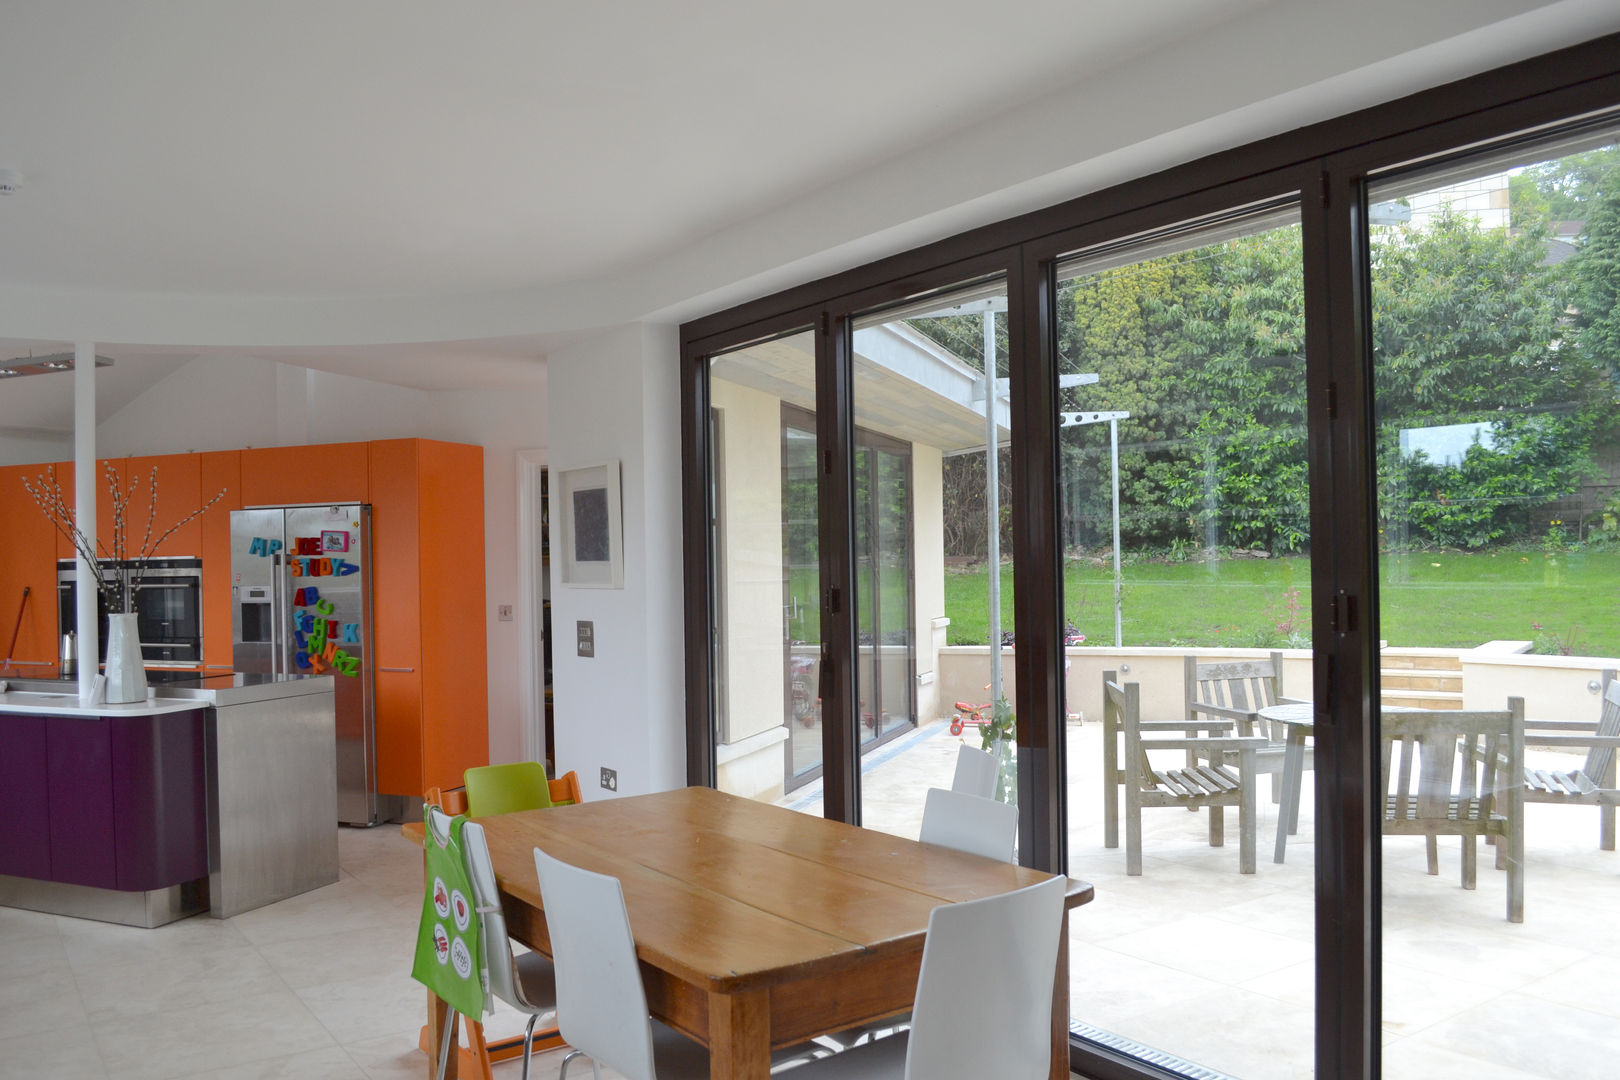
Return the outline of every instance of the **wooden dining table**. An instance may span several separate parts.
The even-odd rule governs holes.
[[[479,818],[487,836],[510,936],[549,955],[550,941],[532,853],[536,847],[585,869],[613,875],[621,881],[652,1015],[709,1047],[714,1080],[766,1080],[771,1050],[901,1013],[912,1006],[929,912],[940,904],[994,895],[1048,879],[1047,873],[816,817],[705,788],[695,787],[639,796]],[[1067,911],[1092,900],[1092,885],[1070,878],[1053,992],[1050,1077],[1068,1077]],[[962,987],[962,1021],[973,1023],[974,987]]]

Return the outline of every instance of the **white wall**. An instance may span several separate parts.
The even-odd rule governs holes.
[[[0,464],[12,465],[47,463],[73,459],[73,441],[71,436],[46,431],[34,432],[16,429],[0,430]]]
[[[573,588],[559,582],[561,560],[553,560],[554,694],[557,771],[577,770],[591,799],[608,796],[597,786],[601,767],[617,769],[620,796],[669,789],[685,784],[684,687],[683,671],[678,340],[674,327],[623,327],[549,356],[549,466],[553,472],[615,460],[621,463],[625,581],[622,589]],[[582,659],[574,654],[575,623],[580,619],[594,622],[595,657]]]
[[[535,384],[492,390],[447,391],[430,394],[436,427],[427,429],[438,439],[484,446],[486,586],[490,761],[497,764],[523,758],[523,701],[521,689],[540,657],[525,657],[517,621],[499,622],[496,609],[506,603],[516,610],[521,606],[518,507],[517,451],[547,447],[547,386],[543,379]]]

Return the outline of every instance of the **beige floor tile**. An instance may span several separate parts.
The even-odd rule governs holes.
[[[375,889],[353,877],[347,877],[337,883],[229,919],[244,938],[257,946],[270,946],[297,939],[327,935],[342,931],[363,931],[389,920],[409,919],[419,914],[420,897],[413,892],[408,896]]]
[[[229,920],[221,920],[203,915],[151,929],[118,925],[57,916],[57,927],[71,967],[77,974],[89,974],[108,966],[141,962],[161,954],[193,952],[199,955],[229,953],[242,947],[247,942]]]
[[[346,1046],[401,1032],[416,1033],[425,1017],[425,994],[422,987],[403,972],[344,980],[301,989],[296,992],[301,1001],[340,1045]]]
[[[1191,975],[1181,970],[1093,944],[1074,941],[1070,947],[1070,1015],[1085,1018],[1088,1023],[1131,1037],[1128,1020],[1140,1013],[1156,1009],[1173,1010],[1181,1003],[1221,990],[1221,983]]]
[[[15,977],[8,975],[0,979],[0,1038],[25,1035],[31,1032],[59,1033],[64,1038],[74,1037],[69,1033],[84,1028],[86,1012],[72,973],[64,966]]]
[[[1616,968],[1612,956],[1600,956],[1581,960],[1545,977],[1525,983],[1519,988],[1523,993],[1550,1001],[1577,1007],[1620,1019],[1620,992],[1602,992],[1594,989],[1608,985],[1612,987]],[[1610,1050],[1616,1054],[1616,1069],[1620,1072],[1620,1051]]]
[[[1406,1037],[1386,1044],[1382,1051],[1382,1080],[1521,1080],[1545,1080],[1544,1076],[1520,1071],[1500,1062],[1483,1063],[1480,1058],[1457,1053],[1432,1043]]]
[[[178,1010],[228,1000],[284,991],[287,987],[256,950],[244,943],[227,949],[185,950],[169,953],[160,951],[141,961],[114,965],[78,975],[77,981],[89,1018],[95,1023],[114,1018]]]
[[[355,1063],[361,1067],[368,1080],[419,1080],[428,1074],[428,1056],[418,1049],[416,1032],[406,1034],[402,1032],[378,1038],[367,1039],[344,1047],[345,1051]],[[531,1071],[531,1080],[537,1080],[537,1074]]]
[[[1200,915],[1188,917],[1122,936],[1107,944],[1108,948],[1216,982],[1233,986],[1311,959],[1312,946],[1297,939]]]
[[[1532,1075],[1560,1080],[1613,1073],[1615,1026],[1609,1015],[1511,991],[1483,1005],[1465,1010],[1405,1041],[1436,1046],[1486,1062],[1491,1069],[1504,1066]],[[1594,988],[1595,994],[1611,991],[1611,981]]]
[[[62,1032],[34,1032],[0,1039],[0,1080],[112,1080],[94,1041],[79,1029]]]
[[[0,929],[0,942],[4,943],[4,965],[0,969],[0,980],[26,977],[53,970],[69,970],[66,947],[55,930],[54,917],[48,917],[52,923],[42,930],[38,924],[31,924],[24,928]],[[11,910],[0,908],[0,912]]]
[[[225,1066],[212,1066],[179,1080],[314,1080],[367,1080],[366,1073],[341,1047],[330,1047],[262,1061]]]
[[[418,927],[416,914],[406,917],[391,908],[386,923],[365,928],[290,939],[262,946],[260,952],[286,984],[297,990],[358,978],[389,975],[408,978],[413,961]]]
[[[120,1017],[97,1024],[91,1029],[110,1073],[121,1080],[156,1080],[221,1067],[248,1064],[333,1046],[334,1040],[293,992],[285,989],[275,992],[138,1017]]]

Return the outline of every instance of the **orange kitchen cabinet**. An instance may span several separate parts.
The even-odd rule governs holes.
[[[130,503],[126,547],[132,556],[142,549],[149,524],[155,557],[200,557],[202,552],[202,517],[194,518],[165,537],[167,531],[196,510],[219,489],[201,492],[200,454],[189,453],[155,456],[131,457],[114,460]],[[155,477],[156,501],[151,487]]]
[[[418,439],[373,441],[368,446],[373,525],[374,615],[379,790],[413,797],[430,786],[459,787],[464,769],[487,763],[488,731],[484,566],[483,451],[480,447]]]
[[[200,554],[203,560],[202,592],[203,664],[205,669],[225,671],[234,669],[233,650],[230,511],[241,508],[240,450],[197,454],[200,501],[206,501],[223,489],[225,495],[200,518]]]
[[[25,478],[31,483],[48,467],[40,465],[0,467],[0,665],[10,658],[10,672],[21,677],[54,677],[59,653],[56,568],[57,551],[54,528],[22,485]],[[29,591],[26,604],[22,601],[25,588]],[[17,641],[12,648],[13,631]]]
[[[97,520],[98,554],[102,557],[111,557],[114,520],[112,496],[107,470],[110,463],[121,485],[127,486],[121,459],[99,459],[97,463]],[[64,503],[71,509],[76,507],[75,466],[72,461],[24,467],[30,483],[37,483],[38,478],[43,477],[48,481],[53,474],[61,489]],[[72,543],[65,534],[58,532],[56,536],[56,558],[61,559],[74,558],[77,553]],[[144,497],[138,503],[144,511],[145,505]]]
[[[340,443],[316,445],[245,449],[241,451],[242,506],[272,506],[331,503],[368,503],[368,443]]]

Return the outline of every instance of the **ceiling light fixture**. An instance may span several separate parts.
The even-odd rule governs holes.
[[[25,375],[35,375],[74,370],[74,354],[70,352],[62,352],[39,357],[29,356],[0,361],[0,377],[6,378]],[[98,368],[112,366],[114,362],[112,358],[96,355],[96,364]]]

